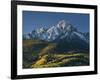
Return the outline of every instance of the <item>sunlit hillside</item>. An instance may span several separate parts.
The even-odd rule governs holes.
[[[89,65],[89,52],[85,50],[81,51],[78,50],[77,52],[75,49],[73,49],[69,51],[67,51],[67,47],[64,46],[64,47],[63,46],[63,45],[62,43],[62,47],[59,48],[62,48],[62,49],[59,50],[58,45],[57,43],[52,42],[48,42],[37,40],[23,40],[23,68],[39,68],[54,67],[63,67],[67,66],[65,67],[70,66],[85,66]],[[64,52],[63,49],[64,48]]]

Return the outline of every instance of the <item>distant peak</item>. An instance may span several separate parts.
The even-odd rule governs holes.
[[[66,21],[65,20],[61,20],[61,21],[58,22],[60,23],[65,23]]]
[[[64,30],[66,26],[67,27],[69,25],[71,25],[69,21],[63,20],[62,20],[58,22],[57,27],[58,27]]]
[[[64,29],[64,28],[66,24],[65,20],[62,20],[58,22],[57,27],[62,28],[60,29]]]

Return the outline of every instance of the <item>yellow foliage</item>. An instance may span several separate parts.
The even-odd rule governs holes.
[[[36,66],[45,64],[46,62],[47,61],[43,58],[39,60],[35,63]]]

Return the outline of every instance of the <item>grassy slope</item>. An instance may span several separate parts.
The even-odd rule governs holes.
[[[56,44],[54,43],[50,43],[37,40],[26,40],[24,41],[23,42],[23,49],[24,47],[23,51],[24,49],[23,54],[23,68],[37,68],[52,67],[57,67],[72,66],[80,66],[89,65],[89,57],[88,53],[66,53],[68,52],[64,53],[58,53],[60,54],[56,53],[52,53],[52,51],[56,48]]]
[[[90,57],[86,54],[82,53],[75,53],[69,54],[65,53],[63,54],[59,54],[45,55],[40,59],[35,62],[37,63],[35,63],[30,67],[34,68],[38,68],[51,67],[58,67],[71,66],[82,66],[89,65],[89,61],[88,60],[89,58],[87,57]]]

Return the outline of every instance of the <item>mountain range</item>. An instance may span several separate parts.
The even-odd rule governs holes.
[[[46,42],[56,43],[56,47],[55,52],[65,52],[72,51],[76,52],[75,51],[82,52],[86,51],[84,52],[89,52],[89,32],[83,33],[80,31],[70,23],[68,21],[62,20],[60,21],[59,21],[56,25],[49,28],[42,28],[44,27],[35,30],[31,30],[33,31],[27,34],[24,34],[23,37],[24,40],[29,40],[31,39],[36,40],[40,40]]]
[[[56,41],[60,40],[65,39],[68,41],[74,40],[75,39],[79,39],[87,43],[89,43],[89,32],[85,33],[83,33],[77,30],[77,28],[73,27],[72,24],[71,25],[68,21],[62,20],[58,22],[58,24],[47,29],[47,28],[42,27],[38,29],[34,30],[33,29],[30,33],[26,34],[23,35],[23,39],[37,39],[47,41],[51,42],[49,41]]]

